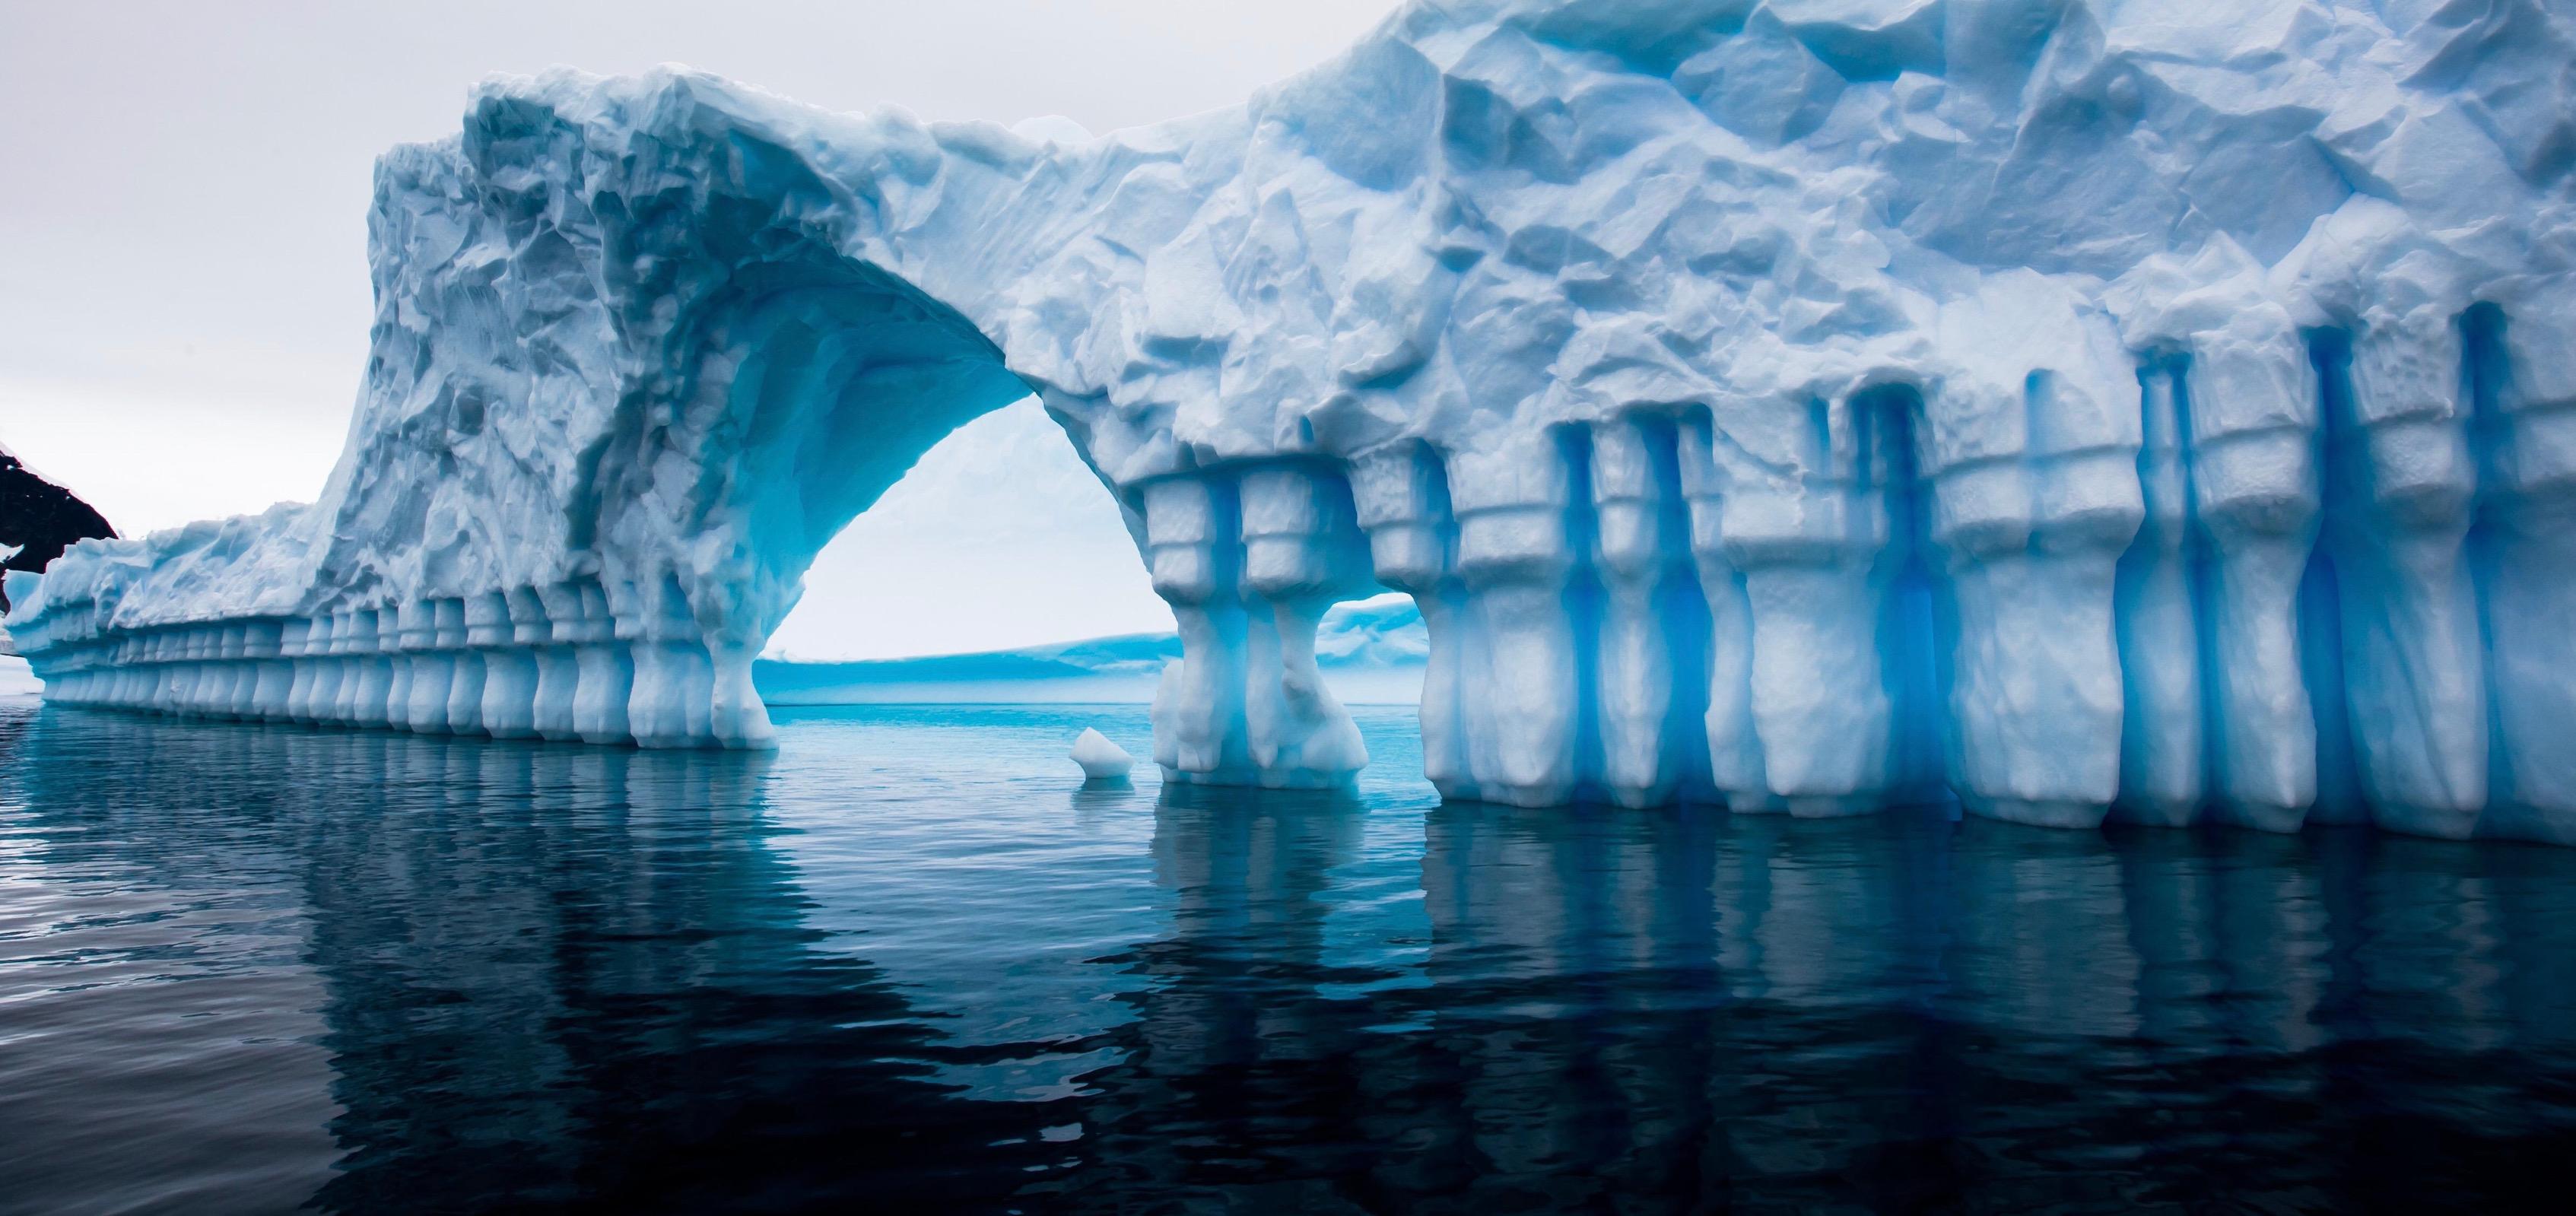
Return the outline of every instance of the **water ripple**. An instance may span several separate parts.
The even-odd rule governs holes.
[[[1716,1209],[1975,1210],[2518,1208],[2557,1199],[2556,1163],[2576,1149],[2576,850],[2406,840],[2363,833],[2046,832],[1910,812],[1850,821],[1442,806],[1417,779],[1407,714],[1360,714],[1376,763],[1353,795],[1082,785],[1062,751],[1084,725],[1144,752],[1145,717],[1132,707],[881,707],[788,712],[776,756],[673,754],[175,722],[0,707],[0,1211],[961,1210],[1515,1211]]]

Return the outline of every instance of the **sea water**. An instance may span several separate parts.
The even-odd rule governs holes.
[[[148,719],[0,701],[0,1212],[941,1210],[1526,1211],[2555,1207],[2576,1149],[2576,850],[2412,840],[2367,832],[2053,831],[1958,819],[1934,807],[1831,822],[1699,812],[1527,811],[1441,803],[1421,780],[1409,712],[1358,711],[1375,762],[1351,795],[1084,784],[1065,750],[1086,725],[1146,754],[1141,707],[889,706],[783,711],[776,755],[676,753]]]

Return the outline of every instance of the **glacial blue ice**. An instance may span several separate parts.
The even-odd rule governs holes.
[[[2412,833],[2576,839],[2576,58],[2576,16],[2533,0],[1417,0],[1341,57],[1226,110],[1116,133],[819,112],[694,72],[494,79],[476,91],[460,138],[390,151],[379,163],[369,251],[379,314],[346,454],[315,504],[74,549],[38,580],[12,576],[10,626],[57,701],[227,716],[659,746],[764,746],[771,734],[749,670],[816,551],[946,432],[1033,391],[1102,482],[1175,616],[1186,654],[1162,673],[1154,755],[1172,781],[1337,785],[1367,756],[1318,671],[1313,634],[1327,607],[1389,588],[1413,595],[1430,630],[1421,726],[1427,775],[1446,796],[1540,806],[1591,800],[1827,815],[1950,796],[1977,814],[2044,824],[2365,821]]]

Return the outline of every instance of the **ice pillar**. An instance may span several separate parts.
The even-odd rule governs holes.
[[[2196,338],[2189,368],[2178,384],[2188,403],[2192,508],[2207,551],[2200,594],[2208,692],[2211,814],[2220,821],[2275,831],[2300,827],[2318,796],[2319,749],[2314,706],[2304,673],[2303,653],[2316,642],[2303,634],[2300,600],[2318,529],[2321,489],[2316,459],[2317,381],[2303,345],[2278,308],[2238,313],[2225,329]]]
[[[1155,752],[1168,780],[1217,784],[1252,784],[1253,762],[1244,736],[1243,669],[1247,616],[1239,591],[1240,537],[1232,488],[1205,476],[1183,476],[1149,482],[1141,490],[1147,553],[1154,589],[1172,608],[1183,646],[1184,659],[1167,666],[1154,700]]]
[[[1238,482],[1244,589],[1260,603],[1247,609],[1244,701],[1248,752],[1262,786],[1323,787],[1346,784],[1368,761],[1356,726],[1324,684],[1315,656],[1315,629],[1324,611],[1337,601],[1366,593],[1371,581],[1366,565],[1367,544],[1357,527],[1350,495],[1342,479],[1294,465],[1251,469]]]
[[[2576,845],[2576,542],[2576,335],[2534,318],[2480,308],[2468,317],[2473,380],[2490,447],[2489,504],[2485,531],[2486,613],[2495,715],[2495,782],[2486,827],[2497,834]]]
[[[1603,590],[1594,673],[1600,744],[1599,786],[1609,801],[1632,807],[1663,805],[1677,800],[1686,782],[1704,772],[1697,724],[1688,710],[1704,694],[1688,685],[1699,681],[1698,597],[1681,595],[1690,577],[1687,516],[1681,500],[1673,429],[1631,417],[1594,427],[1591,435],[1589,480],[1595,523],[1595,562]]]
[[[1411,595],[1425,620],[1428,649],[1419,717],[1425,776],[1445,798],[1471,800],[1479,796],[1466,764],[1461,672],[1463,590],[1452,569],[1456,532],[1442,462],[1426,448],[1408,445],[1363,457],[1352,465],[1351,482],[1357,521],[1367,534],[1374,573],[1380,583]]]
[[[2341,413],[2328,456],[2337,474],[2326,523],[2341,593],[2345,688],[2353,735],[2368,742],[2357,755],[2365,795],[2380,825],[2425,836],[2468,837],[2486,800],[2488,723],[2479,617],[2465,546],[2477,488],[2462,399],[2464,346],[2454,317],[2418,313],[2375,319],[2352,336],[2346,383],[2327,405]]]
[[[1567,525],[1571,471],[1563,451],[1542,436],[1448,454],[1448,482],[1458,525],[1456,570],[1465,594],[1465,668],[1472,690],[1464,711],[1470,778],[1482,799],[1530,807],[1565,803],[1578,789],[1588,712],[1578,657],[1578,619],[1588,606],[1575,601],[1572,583],[1578,559]]]

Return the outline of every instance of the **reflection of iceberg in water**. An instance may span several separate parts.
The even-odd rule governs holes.
[[[595,1204],[618,1210],[705,1210],[714,1203],[910,1202],[1008,1195],[1044,1155],[1029,1143],[1044,1109],[957,1099],[924,1078],[951,1044],[868,964],[816,951],[798,878],[765,843],[761,756],[638,752],[451,741],[399,735],[210,727],[58,711],[35,719],[45,753],[120,758],[92,769],[37,766],[8,780],[39,831],[71,838],[112,817],[115,838],[153,840],[154,881],[186,887],[204,873],[281,875],[296,890],[310,934],[303,953],[324,987],[319,1042],[329,1053],[329,1088],[300,1106],[325,1118],[343,1156],[312,1202],[327,1210],[359,1212]],[[236,1107],[209,1104],[198,1119],[226,1118]]]
[[[2073,1199],[2460,1203],[2512,1195],[2520,1175],[2431,1159],[2412,1145],[2533,1144],[2568,1132],[2546,1097],[2573,1077],[2576,872],[2539,854],[2414,841],[2119,833],[2109,838],[1903,817],[1829,822],[1444,806],[1427,817],[1422,882],[1430,951],[1420,984],[1334,962],[1357,910],[1338,895],[1336,876],[1357,867],[1354,814],[1255,794],[1199,792],[1157,810],[1158,877],[1178,898],[1171,934],[1121,960],[1150,980],[1132,993],[1125,1062],[1090,1075],[1086,1169],[1060,1184],[1066,1197],[1145,1193],[1317,1209],[1504,1211],[1740,1201],[1897,1207],[1966,1202],[2023,1208]],[[1418,929],[1398,915],[1375,926],[1391,946]]]
[[[157,1210],[208,1213],[289,1211],[327,1177],[337,1150],[326,1126],[336,1112],[328,1053],[317,1045],[327,984],[303,959],[311,930],[300,864],[266,827],[267,807],[241,796],[267,782],[202,729],[166,729],[125,720],[109,731],[98,715],[45,713],[0,699],[0,1211]]]
[[[2290,837],[2119,829],[2098,836],[1903,815],[1834,820],[1436,806],[1419,787],[1300,793],[1194,788],[1079,792],[1052,736],[1020,742],[991,708],[818,717],[775,759],[194,725],[63,710],[0,712],[0,882],[20,873],[22,845],[115,877],[165,942],[187,928],[268,934],[279,1022],[200,1039],[187,1019],[112,1044],[136,1061],[300,1035],[306,1063],[215,1101],[102,1058],[99,1081],[210,1126],[302,1128],[304,1184],[325,1210],[591,1205],[637,1211],[735,1206],[1442,1211],[1779,1207],[2503,1206],[2576,1135],[2576,854],[2322,832]],[[979,762],[934,800],[919,784],[951,754]],[[839,756],[919,755],[865,779],[833,770]],[[0,1085],[0,1138],[25,1124],[23,1094]],[[980,824],[941,820],[961,800],[985,809]],[[208,896],[210,873],[245,891],[228,904]]]
[[[1335,870],[1352,862],[1367,807],[1342,791],[1256,791],[1210,786],[1168,786],[1155,808],[1155,881],[1175,895],[1169,932],[1111,960],[1144,981],[1122,997],[1136,1017],[1108,1033],[1121,1049],[1121,1062],[1083,1078],[1095,1096],[1083,1109],[1089,1169],[1060,1185],[1067,1200],[1166,1193],[1194,1199],[1249,1185],[1258,1204],[1283,1209],[1332,1204],[1332,1186],[1314,1174],[1348,1168],[1351,1156],[1374,1157],[1370,1132],[1400,1144],[1400,1119],[1363,1129],[1353,1116],[1381,1086],[1404,1085],[1400,1054],[1384,1059],[1399,1071],[1354,1067],[1353,1053],[1368,1040],[1351,1014],[1360,1004],[1317,999],[1319,988],[1380,976],[1327,963]]]

